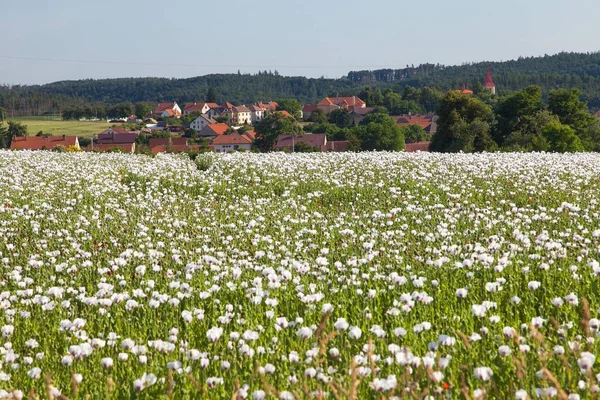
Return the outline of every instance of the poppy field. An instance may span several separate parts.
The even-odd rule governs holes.
[[[186,156],[164,154],[153,158],[140,155],[1,151],[0,162],[0,398],[111,399],[203,398],[228,399],[473,399],[596,398],[600,389],[600,370],[596,361],[600,340],[600,157],[593,154],[441,154],[417,153],[205,154],[192,161]]]

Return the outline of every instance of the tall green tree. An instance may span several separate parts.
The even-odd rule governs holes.
[[[522,121],[518,123],[518,128],[512,132],[505,138],[502,145],[504,150],[515,151],[547,151],[549,146],[547,141],[543,133],[544,128],[549,124],[555,122],[560,123],[559,119],[548,110],[544,109],[536,112],[533,115],[525,116]]]
[[[362,150],[370,151],[375,150],[400,151],[405,148],[405,140],[402,131],[393,118],[386,114],[376,113],[370,113],[362,120],[360,125],[352,129],[352,134],[357,137],[360,142]]]
[[[300,120],[302,108],[302,104],[296,99],[284,99],[279,101],[278,100],[277,111],[286,111],[298,120]]]
[[[327,123],[328,121],[327,115],[325,113],[322,109],[317,109],[313,111],[308,119],[308,121],[315,123]]]
[[[5,117],[5,109],[1,107],[0,108],[0,123],[4,121]]]
[[[9,135],[7,127],[3,122],[0,122],[0,148],[10,148],[11,141],[12,137]]]
[[[459,152],[489,151],[497,149],[490,133],[490,123],[493,117],[491,107],[472,96],[452,91],[446,94],[442,100],[438,110],[437,133],[433,136],[430,150],[438,152]]]
[[[302,130],[294,119],[281,113],[271,113],[256,125],[256,137],[255,144],[260,150],[265,152],[272,151],[279,135],[285,135],[298,134],[302,132]]]
[[[515,92],[501,99],[496,107],[497,123],[493,133],[493,136],[497,143],[503,144],[506,138],[514,132],[522,131],[532,117],[545,107],[542,102],[542,89],[538,86],[531,86],[523,90]]]
[[[584,141],[589,142],[590,129],[593,129],[593,125],[597,123],[596,118],[588,111],[586,103],[580,100],[581,92],[577,89],[558,89],[550,92],[548,102],[548,109],[559,118],[561,123],[567,125],[573,129],[577,135],[584,139]],[[588,143],[588,146],[592,146],[594,143]]]
[[[135,114],[138,118],[142,119],[146,117],[149,113],[153,111],[154,107],[154,104],[150,102],[137,102],[135,105]]]
[[[210,87],[207,92],[205,97],[205,101],[208,103],[217,103],[217,96],[215,90],[214,91],[213,87]]]
[[[573,152],[584,151],[584,148],[579,138],[576,134],[574,129],[567,125],[562,124],[559,122],[553,122],[546,125],[543,130],[543,134],[547,141],[549,146],[549,150],[555,152]]]
[[[336,125],[341,128],[346,128],[350,127],[354,125],[354,120],[349,110],[347,109],[339,108],[329,113],[328,117],[328,121]]]

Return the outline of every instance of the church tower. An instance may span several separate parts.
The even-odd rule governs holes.
[[[488,67],[485,80],[485,87],[489,89],[494,96],[496,93],[496,88],[492,78],[491,69],[492,68],[488,66]]]

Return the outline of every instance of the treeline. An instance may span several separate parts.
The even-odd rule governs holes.
[[[589,112],[586,103],[581,100],[581,92],[576,89],[561,89],[550,91],[546,105],[542,98],[542,87],[531,86],[498,99],[491,96],[483,99],[476,96],[468,95],[455,91],[449,91],[441,101],[438,109],[437,132],[433,137],[430,148],[432,151],[445,152],[517,151],[549,151],[553,152],[600,151],[600,124],[597,118]]]
[[[416,66],[408,66],[402,69],[384,69],[372,71],[355,71],[348,74],[347,78],[354,83],[360,85],[375,85],[379,84],[398,85],[408,85],[418,87],[429,86],[445,91],[461,88],[465,86],[476,90],[481,87],[487,68],[491,67],[498,90],[501,95],[533,85],[541,87],[545,101],[550,91],[559,88],[578,88],[582,90],[582,98],[593,109],[600,109],[600,53],[570,53],[564,52],[554,55],[546,55],[542,57],[521,57],[516,60],[500,62],[484,62],[465,64],[458,66],[446,66],[438,64],[423,64]]]
[[[452,66],[425,64],[398,69],[387,69],[372,71],[354,71],[339,79],[295,77],[285,77],[275,72],[266,71],[255,74],[215,74],[185,79],[147,78],[93,79],[55,82],[48,85],[0,87],[0,105],[11,115],[40,115],[58,113],[65,109],[96,108],[124,103],[175,101],[183,103],[204,99],[211,87],[217,95],[217,102],[227,101],[237,104],[250,104],[258,101],[294,98],[304,103],[313,103],[327,96],[344,95],[362,95],[367,86],[374,96],[388,88],[394,92],[403,95],[406,86],[443,92],[465,86],[477,92],[481,92],[486,69],[491,66],[498,92],[500,96],[534,85],[542,87],[542,98],[546,102],[550,91],[559,88],[579,88],[582,92],[582,98],[593,110],[600,109],[600,53],[562,53],[550,56],[521,58],[517,60],[502,62],[485,62]],[[432,107],[420,104],[426,112]]]

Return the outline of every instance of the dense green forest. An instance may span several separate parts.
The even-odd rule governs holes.
[[[354,71],[339,79],[313,79],[302,77],[284,77],[275,72],[266,71],[255,74],[216,74],[186,79],[140,78],[64,81],[38,86],[24,86],[0,87],[0,105],[9,113],[36,115],[57,112],[65,108],[82,107],[95,107],[101,104],[134,103],[144,101],[154,102],[175,100],[181,103],[204,99],[210,87],[214,90],[219,102],[250,103],[260,100],[275,100],[294,97],[304,103],[313,102],[330,95],[359,95],[365,86],[382,89],[389,88],[399,93],[403,92],[405,86],[428,87],[443,91],[467,86],[477,91],[481,87],[487,67],[491,66],[499,96],[534,85],[541,87],[543,99],[547,100],[550,91],[559,88],[579,88],[583,99],[593,111],[600,108],[600,53],[562,53],[550,56],[521,58],[503,62],[483,62],[452,66],[425,64],[398,69],[390,69],[371,71]]]

